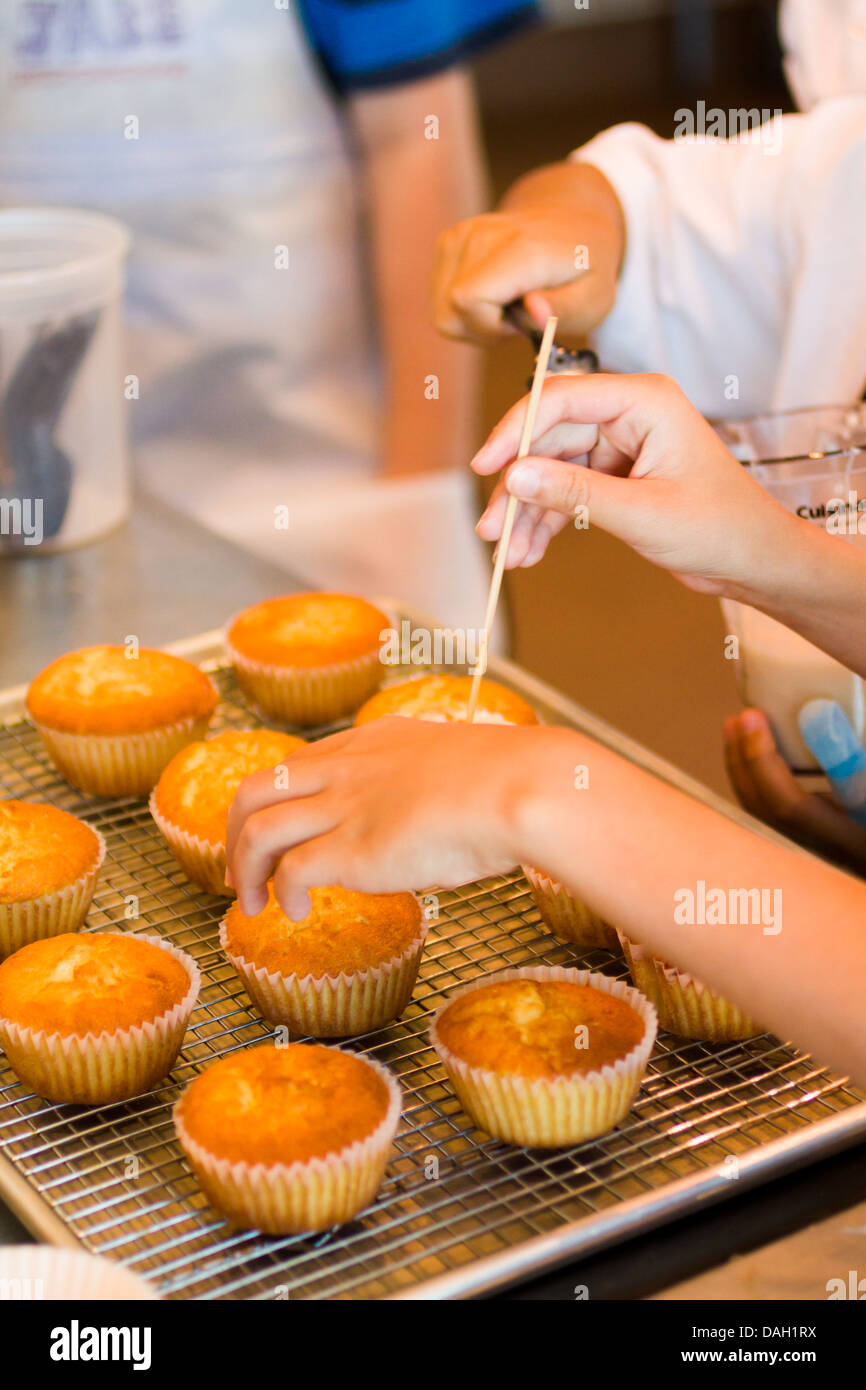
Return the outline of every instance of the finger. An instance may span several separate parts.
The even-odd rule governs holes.
[[[283,854],[275,871],[273,884],[274,894],[284,913],[292,921],[301,921],[313,910],[309,890],[343,881],[346,877],[345,865],[341,865],[340,836],[332,833],[317,837]]]
[[[551,540],[569,524],[569,519],[557,513],[549,511],[544,513],[542,518],[536,526],[531,545],[522,563],[522,567],[528,568],[538,563],[546,552]]]
[[[345,730],[294,750],[285,762],[246,777],[239,787],[229,811],[226,839],[226,855],[229,862],[236,839],[246,819],[257,812],[272,804],[310,795],[323,790],[326,781],[324,764],[353,738],[355,730]]]
[[[267,882],[282,854],[297,844],[333,829],[337,814],[325,797],[317,796],[266,807],[247,818],[234,844],[230,864],[239,902],[246,915],[253,916],[262,910],[267,900]]]
[[[480,337],[499,336],[503,325],[503,307],[538,289],[548,298],[562,292],[545,288],[549,286],[567,286],[562,303],[567,312],[564,327],[568,329],[573,318],[586,319],[582,308],[584,296],[574,282],[573,254],[568,254],[518,230],[511,215],[494,213],[470,222],[470,233],[464,239],[460,263],[452,278],[449,295],[452,309],[465,326]]]
[[[552,537],[553,533],[544,520],[540,520],[536,525],[529,545],[521,562],[521,567],[528,568],[538,563],[543,556]]]
[[[649,433],[663,421],[670,432],[681,428],[682,417],[699,418],[683,393],[671,379],[656,374],[624,375],[595,373],[584,375],[564,375],[550,378],[544,383],[536,418],[536,436],[561,422],[602,425],[608,440],[630,458],[635,458]],[[493,473],[516,457],[527,403],[525,398],[509,410],[472,460],[472,469],[481,474]]]
[[[866,829],[853,820],[839,806],[823,797],[805,792],[777,749],[766,716],[759,710],[747,710],[741,718],[745,723],[744,754],[759,795],[770,808],[777,824],[782,828],[817,847],[832,848],[858,860],[866,853]]]
[[[542,509],[531,506],[525,506],[518,509],[517,515],[511,532],[506,558],[505,569],[512,569],[520,566],[529,550],[533,537],[535,526],[543,514]]]
[[[743,753],[742,743],[745,736],[745,730],[741,730],[741,716],[732,716],[725,719],[723,726],[725,762],[730,782],[742,806],[751,814],[762,820],[771,821],[772,817],[771,808],[765,804],[758,791]]]
[[[503,481],[499,481],[476,527],[477,534],[484,540],[491,541],[497,541],[501,535],[509,495]]]
[[[434,254],[433,281],[433,298],[434,320],[437,329],[446,336],[457,339],[466,339],[470,336],[460,310],[452,298],[453,284],[458,274],[466,245],[472,236],[477,233],[477,219],[458,224],[441,234],[437,242]],[[503,322],[501,326],[503,333],[511,332],[510,326]]]

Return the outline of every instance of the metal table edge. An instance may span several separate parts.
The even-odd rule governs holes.
[[[477,1260],[458,1269],[386,1296],[385,1301],[442,1301],[466,1299],[505,1288],[589,1254],[602,1246],[609,1247],[644,1233],[696,1207],[730,1200],[738,1190],[755,1188],[771,1178],[807,1165],[813,1158],[826,1157],[857,1144],[866,1134],[866,1102],[860,1102],[841,1113],[811,1124],[801,1132],[770,1141],[738,1159],[738,1178],[726,1177],[722,1165],[681,1178],[652,1193],[628,1199],[612,1209],[562,1225],[554,1231]]]

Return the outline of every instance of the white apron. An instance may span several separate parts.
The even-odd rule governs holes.
[[[313,584],[396,592],[452,622],[479,623],[486,580],[485,560],[471,532],[476,507],[465,478],[454,475],[388,484],[375,480],[380,376],[366,283],[357,178],[337,109],[293,10],[241,0],[63,0],[42,7],[11,0],[0,17],[0,201],[6,204],[52,203],[101,209],[125,221],[134,233],[128,285],[129,371],[140,378],[140,398],[131,406],[137,475],[145,489]],[[443,536],[453,539],[448,565],[442,563]]]

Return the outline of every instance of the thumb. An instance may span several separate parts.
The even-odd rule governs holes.
[[[648,483],[643,480],[614,476],[577,464],[528,455],[511,466],[505,478],[505,486],[508,493],[543,510],[552,510],[579,520],[580,516],[632,545],[640,544],[644,527],[641,523]]]
[[[559,321],[556,336],[557,341],[566,347],[584,347],[586,337],[597,327],[612,306],[607,298],[599,293],[599,287],[590,273],[586,273],[561,286],[528,293],[524,296],[524,306],[541,332],[549,316],[556,315]]]

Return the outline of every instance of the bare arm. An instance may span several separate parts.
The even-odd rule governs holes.
[[[770,1030],[812,1052],[823,1062],[866,1083],[866,1038],[862,1002],[866,992],[866,884],[838,870],[766,839],[680,793],[579,733],[562,729],[439,724],[390,717],[302,748],[290,758],[290,790],[270,772],[257,773],[242,785],[229,818],[227,859],[244,911],[255,914],[266,899],[264,884],[273,872],[277,899],[296,921],[309,911],[308,888],[333,881],[360,892],[388,892],[457,886],[528,863],[546,870],[632,938],[730,998]],[[725,890],[768,890],[771,911],[753,925],[688,924],[676,921],[677,895],[701,882]]]
[[[576,734],[545,729],[533,763],[531,790],[521,799],[519,815],[521,853],[585,897],[599,913],[662,957],[713,986],[782,1038],[791,1038],[834,1068],[866,1081],[866,1034],[861,1007],[866,980],[866,885],[852,876],[763,839]],[[765,889],[776,920],[752,925],[681,924],[675,920],[676,895],[686,889],[696,894],[698,882],[725,890]],[[589,789],[574,790],[573,768],[580,763],[588,768]]]
[[[485,200],[485,175],[471,79],[463,70],[452,70],[424,80],[352,97],[350,113],[363,158],[375,286],[385,358],[387,415],[383,445],[385,473],[392,474],[464,466],[475,445],[477,398],[480,364],[476,356],[442,339],[433,328],[430,280],[434,246],[441,229],[480,210]]]

